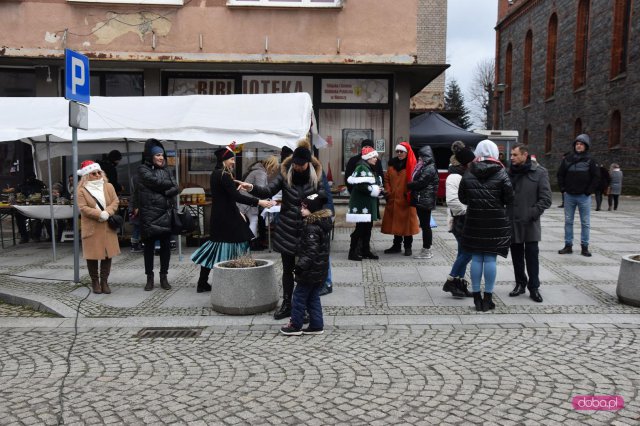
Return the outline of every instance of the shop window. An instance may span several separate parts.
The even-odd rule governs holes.
[[[508,113],[511,109],[511,98],[512,76],[512,55],[513,57],[512,46],[510,42],[507,47],[506,53],[505,66],[505,80],[504,103],[504,111]]]
[[[361,140],[367,138],[372,139],[385,169],[387,160],[393,155],[388,152],[390,144],[390,131],[391,125],[389,109],[341,109],[325,108],[320,110],[319,117],[319,134],[328,142],[329,146],[320,151],[320,159],[323,165],[331,170],[332,177],[334,184],[344,184],[345,178],[343,174],[345,165],[351,157],[359,153]]]
[[[544,150],[545,154],[550,154],[552,150],[552,142],[553,134],[552,127],[549,123],[546,128],[545,133],[545,141]]]
[[[579,118],[577,118],[574,123],[574,138],[581,134],[582,134],[582,128],[583,128],[581,119]]]
[[[631,0],[615,0],[614,7],[613,33],[611,51],[611,79],[625,72],[627,67],[629,42],[631,7]]]
[[[586,71],[587,63],[588,43],[589,21],[589,0],[580,0],[578,7],[578,11],[576,23],[576,38],[575,47],[574,70],[573,83],[574,81],[574,90],[579,89],[585,85],[586,81]]]
[[[619,111],[615,110],[611,117],[610,124],[609,141],[608,145],[609,149],[615,148],[619,148],[621,143],[621,115]]]
[[[525,37],[524,52],[523,77],[523,106],[529,105],[531,101],[531,89],[532,55],[532,31],[528,30]]]
[[[36,84],[35,71],[32,69],[0,69],[0,97],[31,97],[36,96]]]
[[[545,90],[545,99],[553,97],[555,93],[556,63],[557,47],[557,35],[558,23],[557,16],[554,12],[549,20],[547,46]]]
[[[300,8],[304,7],[311,8],[341,8],[343,4],[343,0],[227,0],[227,6],[243,6],[276,7],[296,7]]]

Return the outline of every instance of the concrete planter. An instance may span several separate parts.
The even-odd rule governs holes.
[[[616,293],[620,302],[624,304],[640,307],[640,255],[631,255],[623,256],[619,273]]]
[[[233,315],[247,315],[266,312],[274,309],[277,305],[278,300],[277,285],[273,261],[260,259],[255,259],[259,266],[247,268],[226,268],[222,266],[228,261],[216,263],[212,270],[212,280],[211,305],[214,310],[221,313]]]

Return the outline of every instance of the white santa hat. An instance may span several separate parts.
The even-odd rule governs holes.
[[[92,172],[97,171],[102,171],[102,170],[99,164],[95,162],[90,160],[86,160],[81,163],[81,169],[76,172],[80,176],[84,176]]]
[[[408,152],[407,148],[404,146],[400,144],[398,144],[397,146],[396,144],[395,150],[398,151]]]

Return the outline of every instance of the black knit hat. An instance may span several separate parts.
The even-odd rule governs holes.
[[[281,162],[293,154],[293,150],[287,146],[283,146],[281,150],[280,156],[280,160]]]
[[[466,165],[471,162],[475,159],[475,155],[473,151],[467,147],[465,147],[455,152],[455,159],[463,165]]]
[[[214,152],[218,162],[222,162],[228,159],[235,157],[235,154],[233,150],[235,147],[235,142],[230,145],[226,147],[218,149]]]
[[[372,140],[370,139],[363,139],[361,142],[361,149],[365,147],[365,146],[374,147],[374,144]]]
[[[311,213],[321,210],[328,200],[327,197],[321,195],[316,193],[310,195],[303,199],[301,204],[307,208]]]
[[[108,159],[113,162],[118,161],[122,159],[122,155],[120,151],[116,150],[113,150],[109,152],[107,156]]]
[[[294,150],[293,155],[293,163],[299,165],[303,165],[310,162],[312,157],[311,152],[309,149],[303,146],[299,146]]]

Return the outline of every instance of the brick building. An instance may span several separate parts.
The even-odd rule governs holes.
[[[638,102],[640,91],[640,2],[631,0],[499,0],[498,21],[496,28],[496,86],[494,116],[494,127],[518,130],[524,143],[528,143],[539,160],[555,174],[563,153],[571,149],[573,137],[580,133],[588,133],[592,139],[591,151],[595,159],[606,164],[619,163],[625,175],[623,193],[637,193],[640,186],[640,110]]]
[[[330,165],[335,183],[342,183],[343,158],[351,155],[363,136],[373,137],[387,160],[396,140],[408,138],[410,98],[424,89],[427,96],[436,99],[444,93],[445,48],[447,1],[443,0],[48,0],[0,1],[0,96],[63,96],[64,48],[70,48],[91,58],[91,94],[105,96],[132,96],[202,94],[215,95],[307,91],[312,97],[320,134],[332,144],[319,152],[325,168]],[[23,144],[0,144],[0,180],[13,184],[28,166]],[[180,153],[184,165],[181,181],[208,185],[208,171],[189,171],[188,156],[204,153]],[[273,153],[266,149],[255,149],[243,165]],[[21,173],[9,175],[16,158],[23,159]],[[60,175],[69,172],[69,161],[61,160]]]

